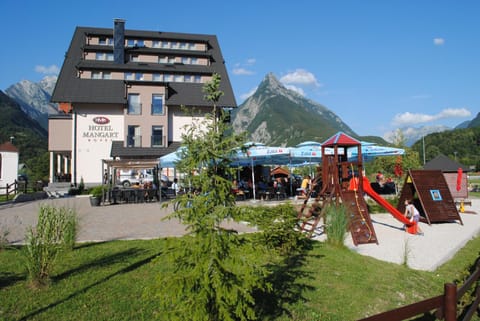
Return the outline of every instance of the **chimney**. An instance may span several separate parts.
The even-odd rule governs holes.
[[[113,34],[114,41],[114,62],[117,64],[124,64],[125,62],[124,54],[125,36],[125,21],[124,19],[120,19],[116,18],[118,19],[114,19],[114,36]]]

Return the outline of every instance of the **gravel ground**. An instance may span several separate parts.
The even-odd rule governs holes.
[[[172,204],[165,208],[159,203],[126,204],[91,207],[88,197],[74,197],[68,198],[50,199],[25,203],[13,203],[0,205],[0,238],[7,233],[7,239],[14,244],[20,244],[24,242],[25,232],[27,228],[36,224],[40,204],[48,204],[58,207],[64,206],[75,209],[79,218],[79,231],[77,240],[81,242],[138,239],[148,239],[172,236],[179,236],[185,234],[185,227],[175,220],[163,220],[172,210]],[[402,224],[389,214],[375,214],[371,216],[379,244],[367,244],[354,246],[349,233],[346,240],[346,245],[353,251],[385,261],[400,264],[406,263],[412,269],[432,271],[453,257],[455,253],[470,240],[480,234],[480,199],[472,199],[472,206],[465,206],[465,213],[460,213],[464,225],[458,222],[429,224],[419,223],[425,235],[410,235],[402,230]],[[228,227],[233,228],[241,232],[251,232],[256,230],[243,224],[227,222]],[[273,205],[273,202],[256,202],[256,204],[266,204]],[[322,240],[325,235],[320,235],[317,239]]]
[[[438,267],[453,257],[457,251],[463,247],[468,241],[480,235],[480,199],[472,199],[472,206],[465,206],[465,212],[460,214],[463,224],[462,226],[459,222],[435,223],[429,225],[425,223],[420,223],[420,227],[425,235],[412,235],[407,233],[402,230],[403,224],[397,220],[390,214],[375,214],[371,216],[379,244],[369,244],[354,246],[350,236],[347,238],[346,243],[348,247],[359,254],[373,257],[380,260],[400,264],[406,263],[410,268],[420,270],[433,271]]]

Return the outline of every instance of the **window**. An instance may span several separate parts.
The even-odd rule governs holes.
[[[114,54],[112,53],[107,53],[106,56],[106,60],[109,61],[113,61],[114,59]]]
[[[144,79],[144,74],[142,73],[135,73],[135,80],[139,81],[143,81]]]
[[[133,62],[138,62],[139,60],[139,55],[137,54],[131,54],[131,56],[130,60]]]
[[[162,115],[164,114],[163,105],[163,95],[159,94],[153,94],[152,97],[152,109],[151,111],[152,115]]]
[[[99,37],[99,45],[113,45],[113,40],[112,38],[104,37]]]
[[[180,49],[186,49],[187,47],[187,43],[183,42],[181,42],[180,45]]]
[[[141,137],[140,126],[136,125],[130,125],[128,126],[127,143],[127,147],[141,147]]]
[[[134,80],[134,74],[131,72],[125,72],[124,77],[125,80]]]
[[[155,81],[163,81],[163,74],[155,73],[152,76],[152,80]]]
[[[184,76],[182,75],[178,75],[178,74],[174,76],[174,82],[184,82]]]
[[[92,71],[91,76],[92,79],[102,79],[102,73],[98,71]]]
[[[173,81],[173,75],[171,74],[165,74],[164,77],[164,81],[166,82]]]
[[[113,61],[114,58],[113,53],[109,53],[97,52],[95,55],[95,60],[104,61]]]
[[[141,114],[141,110],[140,95],[138,94],[128,94],[128,114],[133,115],[139,115]]]
[[[166,56],[160,56],[159,59],[159,63],[167,63],[168,61],[168,57]]]
[[[182,63],[185,64],[189,64],[190,62],[190,58],[188,57],[182,57],[181,60]]]
[[[164,48],[169,48],[169,44],[170,45],[168,41],[161,41],[161,47]]]
[[[142,47],[146,46],[144,44],[144,40],[134,39],[127,39],[127,45],[128,47],[132,47],[136,46],[138,47]]]
[[[187,82],[192,82],[192,75],[185,75],[184,77],[184,81]]]
[[[161,42],[157,40],[153,40],[152,45],[153,48],[160,48],[161,46]]]
[[[201,76],[199,75],[195,75],[194,78],[194,82],[197,83],[201,83]]]
[[[175,63],[175,57],[168,57],[168,63],[172,64]]]
[[[93,71],[92,71],[91,75],[91,79],[111,79],[111,72]]]
[[[194,57],[192,57],[191,60],[191,64],[196,64],[194,65],[198,64],[198,58]]]
[[[152,132],[151,143],[151,147],[162,147],[163,145],[163,127],[161,126],[152,126]]]

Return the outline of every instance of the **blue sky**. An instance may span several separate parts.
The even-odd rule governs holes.
[[[36,82],[49,75],[58,73],[76,26],[113,27],[113,18],[125,18],[127,29],[149,30],[209,34],[217,34],[238,105],[250,94],[270,71],[287,86],[332,110],[358,134],[380,136],[395,128],[409,126],[414,127],[438,125],[453,127],[462,122],[474,118],[480,109],[480,1],[470,0],[455,1],[433,0],[386,0],[287,1],[275,0],[213,1],[127,1],[85,0],[81,1],[1,0],[0,5],[0,30],[3,43],[0,62],[0,91],[24,79]]]

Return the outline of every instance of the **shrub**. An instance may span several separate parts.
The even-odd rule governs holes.
[[[90,194],[94,197],[102,198],[104,192],[106,189],[106,187],[102,185],[97,185],[99,186],[95,186],[91,188],[90,187],[89,194]]]
[[[27,230],[26,241],[26,245],[24,248],[24,253],[26,260],[26,266],[31,284],[35,287],[48,285],[55,261],[59,253],[66,248],[72,248],[75,241],[77,227],[76,218],[76,214],[73,210],[64,208],[56,208],[49,206],[41,206],[39,213],[38,222],[36,228],[31,227]]]
[[[344,242],[346,237],[346,233],[349,221],[348,220],[348,215],[346,207],[344,205],[340,205],[336,206],[330,205],[326,210],[326,225],[327,243],[337,246],[342,247],[344,246]]]

